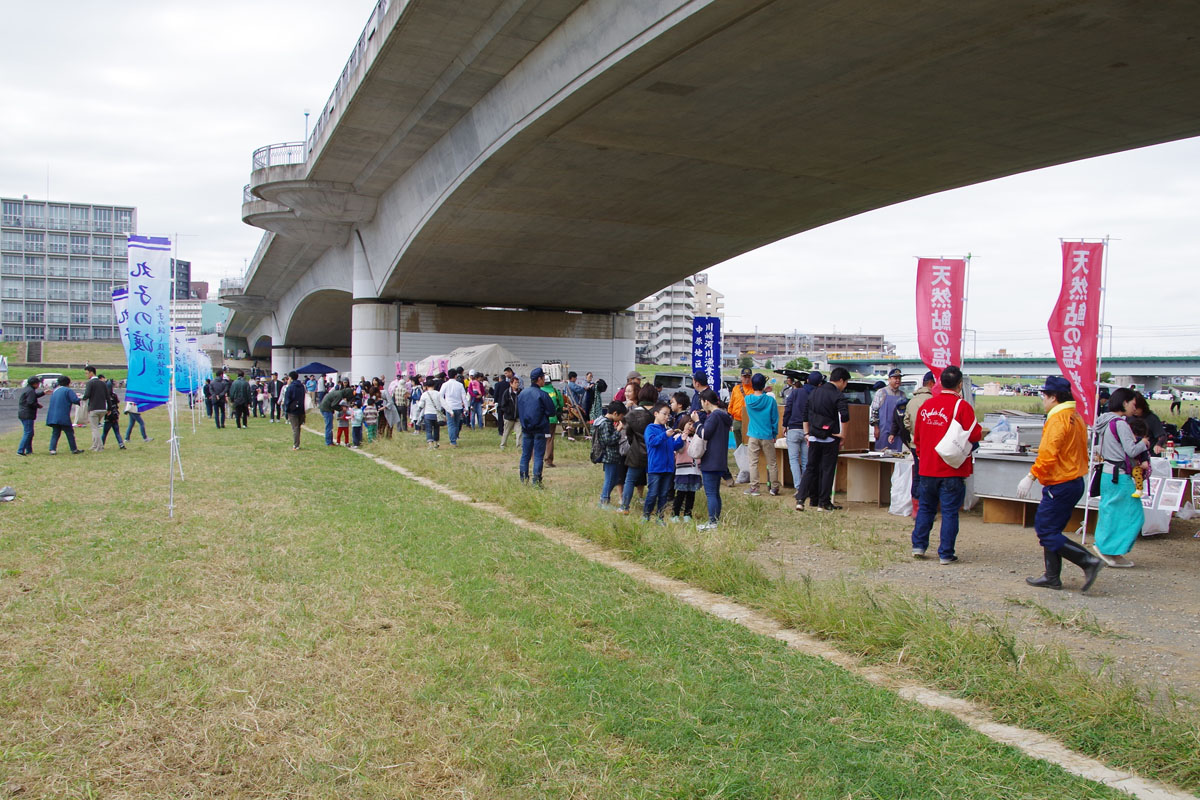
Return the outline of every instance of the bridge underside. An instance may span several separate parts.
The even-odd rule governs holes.
[[[658,36],[557,104],[475,168],[432,213],[402,252],[381,294],[404,299],[608,309],[625,307],[678,278],[797,232],[917,196],[1075,159],[1200,134],[1193,98],[1200,96],[1200,49],[1192,38],[1200,13],[1194,3],[1070,2],[819,3],[790,1],[752,4],[715,4]]]
[[[395,332],[397,353],[404,347],[396,303],[457,307],[504,307],[616,313],[675,280],[786,236],[906,199],[1053,164],[1200,134],[1194,99],[1200,96],[1200,5],[1192,0],[931,0],[917,4],[859,0],[780,0],[739,3],[696,0],[465,0],[449,16],[441,0],[412,0],[389,7],[360,76],[307,163],[256,169],[243,215],[278,233],[265,240],[247,276],[244,311],[234,313],[230,333],[258,337],[269,327],[277,347],[316,345],[369,351],[372,374],[382,364]],[[626,349],[614,320],[610,351]],[[797,265],[818,276],[836,265]],[[306,299],[317,289],[335,291],[318,302]]]

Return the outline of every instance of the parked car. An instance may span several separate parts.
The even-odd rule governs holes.
[[[1191,391],[1182,392],[1182,399],[1188,401],[1200,401],[1200,393],[1195,392]]]
[[[1160,390],[1152,394],[1151,399],[1158,400],[1172,400],[1171,395],[1169,391],[1164,390]]]
[[[43,386],[51,386],[55,385],[60,377],[63,377],[63,373],[53,372],[48,372],[44,373],[39,373],[31,377],[38,378]],[[27,386],[30,379],[27,379],[21,383],[21,387]]]

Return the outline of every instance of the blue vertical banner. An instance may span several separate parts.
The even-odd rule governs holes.
[[[184,394],[190,394],[198,388],[196,384],[197,366],[193,350],[186,335],[186,328],[182,326],[173,327],[172,341],[175,352],[175,387],[177,392]]]
[[[719,393],[721,385],[721,319],[715,316],[702,316],[693,318],[692,333],[692,372],[703,371],[708,375],[710,387]]]
[[[170,328],[170,313],[172,284],[170,259],[171,243],[167,238],[130,235],[128,239],[129,282],[127,303],[128,317],[126,333],[129,354],[128,363],[127,399],[136,402],[140,411],[166,403],[170,395],[172,340]]]
[[[128,287],[123,286],[112,289],[112,301],[114,316],[118,329],[120,339],[122,343],[127,364],[129,364],[130,349],[128,335],[128,320],[129,316],[128,303]]]

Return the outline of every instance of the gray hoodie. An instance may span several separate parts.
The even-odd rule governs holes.
[[[1123,415],[1112,412],[1105,412],[1099,416],[1093,428],[1093,434],[1099,434],[1099,442],[1098,451],[1103,459],[1110,462],[1124,462],[1125,458],[1133,458],[1147,451],[1147,443],[1136,439]],[[1109,428],[1109,420],[1117,419],[1116,427],[1118,438],[1113,437]]]

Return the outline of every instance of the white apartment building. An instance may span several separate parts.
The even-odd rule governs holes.
[[[127,282],[126,235],[136,232],[136,208],[61,202],[34,201],[23,198],[0,198],[0,303],[0,319],[4,341],[117,339],[111,299],[112,288]]]
[[[640,362],[663,364],[687,364],[691,359],[692,321],[695,316],[724,316],[723,294],[708,287],[707,274],[701,273],[672,284],[635,305],[632,309],[635,313],[635,344]]]

